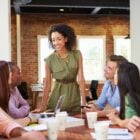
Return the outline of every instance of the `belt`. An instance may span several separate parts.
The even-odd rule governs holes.
[[[72,83],[77,81],[73,79],[66,80],[62,80],[56,79],[56,81],[64,84],[67,84]]]

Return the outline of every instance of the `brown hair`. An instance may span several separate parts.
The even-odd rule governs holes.
[[[128,61],[124,56],[118,55],[111,55],[109,58],[109,60],[117,63],[117,67],[119,67],[119,65],[125,62],[129,62]]]
[[[8,111],[8,107],[10,95],[10,89],[8,81],[9,79],[9,72],[8,63],[5,61],[0,61],[0,106],[3,110],[7,112]]]

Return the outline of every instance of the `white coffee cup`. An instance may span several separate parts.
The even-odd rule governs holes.
[[[95,134],[96,140],[107,140],[108,134],[109,123],[105,122],[100,123],[102,122],[98,122],[94,124]]]
[[[48,137],[49,140],[57,140],[58,130],[58,122],[56,118],[52,118],[48,120],[47,123]]]
[[[59,130],[60,130],[64,131],[66,127],[67,113],[65,112],[60,112],[56,114],[56,119],[58,120],[59,126]]]
[[[93,127],[94,129],[94,124],[97,120],[97,112],[86,112],[87,119],[88,127],[92,129]]]

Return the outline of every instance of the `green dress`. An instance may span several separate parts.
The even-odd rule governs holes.
[[[64,59],[59,57],[55,52],[53,53],[47,58],[45,60],[51,71],[53,80],[54,79],[56,79],[54,86],[54,87],[48,101],[47,108],[47,109],[51,109],[51,111],[54,111],[58,100],[61,95],[64,95],[64,102],[63,102],[61,110],[64,111],[68,111],[66,112],[74,114],[80,112],[80,105],[81,101],[80,92],[79,86],[76,80],[77,79],[78,67],[79,54],[80,54],[79,50],[73,50],[68,52],[68,56]]]

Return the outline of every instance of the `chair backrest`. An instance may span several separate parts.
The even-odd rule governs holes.
[[[98,84],[98,80],[92,80],[90,86],[90,90],[93,101],[94,100],[98,98],[97,93]]]
[[[29,98],[28,93],[28,89],[27,82],[23,82],[25,81],[21,82],[21,84],[16,87],[19,89],[19,90],[21,94],[24,99],[28,99]]]

